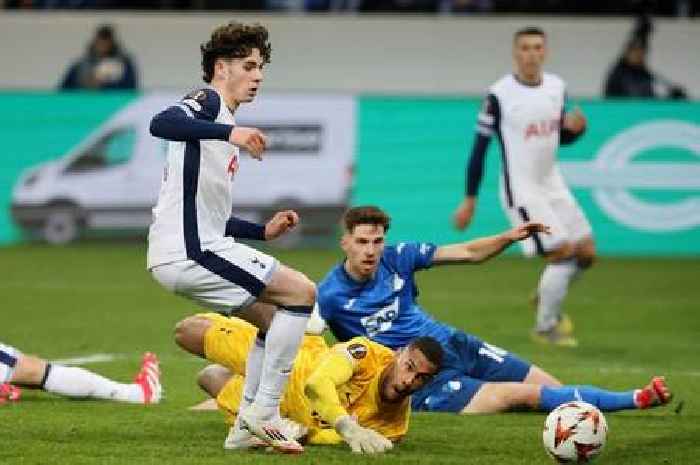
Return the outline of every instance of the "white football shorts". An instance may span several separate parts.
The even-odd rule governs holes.
[[[155,280],[168,290],[188,298],[205,307],[224,314],[230,314],[253,303],[268,284],[277,266],[277,259],[242,243],[236,243],[232,248],[214,252],[206,251],[196,260],[184,260],[155,266],[150,271]]]
[[[515,193],[516,205],[512,207],[504,207],[507,216],[512,225],[516,226],[529,221],[542,223],[550,227],[551,234],[536,234],[532,237],[520,242],[523,251],[526,256],[542,255],[556,249],[566,242],[576,243],[592,235],[592,229],[590,224],[578,203],[570,192],[564,191],[553,194],[543,194],[536,196],[525,196]]]

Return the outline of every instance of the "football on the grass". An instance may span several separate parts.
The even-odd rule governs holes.
[[[587,463],[593,460],[602,450],[605,445],[608,427],[603,415],[595,406],[579,401],[573,401],[562,404],[553,410],[546,418],[543,433],[543,441],[545,449],[550,456],[558,463]]]

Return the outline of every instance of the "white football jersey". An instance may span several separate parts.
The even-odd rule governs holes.
[[[230,143],[218,140],[181,141],[168,141],[167,160],[157,203],[153,210],[153,219],[148,236],[148,269],[160,264],[193,258],[204,251],[220,251],[231,247],[236,241],[231,237],[225,236],[226,224],[231,215],[232,203],[232,182],[238,167],[239,149]],[[205,88],[189,94],[178,105],[189,117],[235,125],[234,116],[215,89]]]
[[[489,135],[496,133],[501,144],[502,162],[502,183],[506,201],[509,207],[526,200],[518,197],[536,196],[542,192],[551,193],[567,189],[556,165],[556,154],[559,144],[559,132],[565,104],[565,83],[556,75],[544,73],[540,85],[529,85],[521,82],[512,74],[508,74],[492,85],[478,118],[478,129],[482,134]]]

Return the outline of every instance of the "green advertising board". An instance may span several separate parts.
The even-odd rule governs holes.
[[[700,103],[651,101],[583,101],[580,105],[590,121],[586,134],[575,143],[560,150],[561,169],[592,224],[599,252],[608,255],[700,255]],[[501,164],[498,143],[490,144],[485,175],[473,224],[464,232],[456,231],[451,224],[451,215],[464,194],[465,167],[474,137],[474,126],[481,102],[475,98],[390,97],[362,96],[357,98],[355,166],[352,204],[379,204],[394,217],[390,240],[422,239],[441,243],[455,242],[500,231],[509,227],[499,202],[498,181]],[[4,152],[0,160],[0,245],[22,240],[22,231],[12,222],[9,212],[14,187],[24,170],[65,156],[91,133],[135,99],[135,94],[107,93],[0,93],[0,103],[10,110],[2,116]]]
[[[559,155],[561,170],[592,224],[599,252],[606,255],[700,255],[700,104],[691,102],[631,101],[587,101],[580,104],[589,121],[587,133],[573,145],[561,148]],[[500,205],[498,194],[498,178],[500,170],[499,144],[491,143],[474,222],[466,232],[457,232],[451,225],[451,215],[464,194],[465,168],[473,140],[476,118],[480,105],[480,99],[454,98],[418,98],[365,96],[359,100],[359,134],[353,204],[379,204],[393,216],[391,240],[427,240],[439,243],[449,243],[499,231],[508,226]]]

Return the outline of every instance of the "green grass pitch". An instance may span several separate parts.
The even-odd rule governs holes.
[[[23,246],[0,249],[2,276],[0,280],[0,340],[24,351],[55,359],[100,353],[117,354],[115,361],[86,365],[94,371],[121,380],[130,380],[137,369],[142,351],[153,350],[161,357],[166,397],[163,404],[146,408],[98,401],[67,401],[41,392],[25,390],[20,403],[0,406],[0,464],[266,464],[283,463],[328,464],[549,464],[540,442],[544,413],[517,413],[472,417],[437,414],[414,414],[408,437],[395,450],[382,457],[352,456],[347,447],[309,447],[302,457],[285,457],[262,453],[230,453],[221,449],[226,430],[219,412],[190,412],[185,408],[205,398],[194,384],[194,375],[205,363],[179,350],[172,341],[172,327],[181,318],[198,310],[189,303],[162,290],[144,270],[145,250],[139,244],[86,244],[62,248]],[[610,429],[607,446],[598,462],[602,464],[699,464],[700,416],[700,260],[602,259],[573,289],[565,306],[576,324],[580,347],[574,350],[546,348],[532,344],[527,336],[534,315],[527,303],[542,264],[538,262],[507,257],[479,266],[450,267],[419,273],[420,301],[434,315],[535,362],[566,382],[626,389],[645,384],[652,375],[665,374],[677,396],[670,408],[606,415]],[[318,280],[339,257],[337,253],[321,251],[274,251],[284,261]],[[673,411],[681,399],[686,407],[679,415]]]

